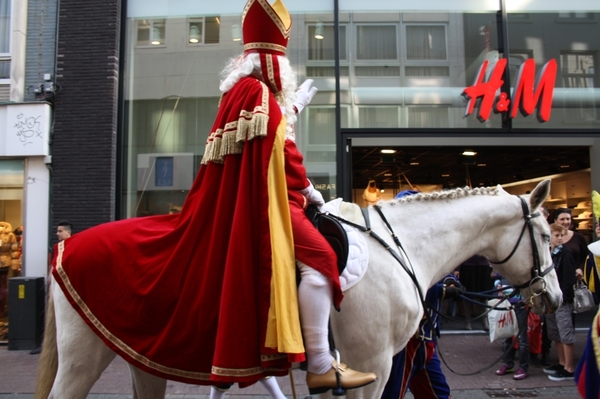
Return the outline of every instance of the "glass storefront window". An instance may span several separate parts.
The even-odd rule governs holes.
[[[11,8],[11,0],[0,0],[0,55],[8,55],[10,51],[10,42]]]
[[[348,66],[347,76],[340,70],[341,102],[350,112],[351,127],[358,128],[486,128],[501,128],[501,116],[493,114],[484,125],[475,118],[464,118],[467,103],[461,95],[464,89],[472,84],[481,65],[486,60],[493,64],[499,59],[498,38],[496,19],[499,4],[462,4],[463,8],[439,10],[439,5],[434,2],[423,2],[421,12],[407,1],[401,1],[390,10],[390,2],[381,5],[372,3],[367,5],[354,1],[341,1],[340,19],[347,31],[345,38],[354,52],[346,64],[339,62],[342,67]]]
[[[507,8],[508,46],[503,46],[499,29],[500,2],[493,0],[442,3],[437,0],[378,2],[339,0],[338,31],[339,60],[335,59],[334,2],[306,0],[288,6],[293,18],[293,25],[287,54],[300,82],[310,77],[319,91],[311,103],[299,117],[296,127],[298,145],[304,154],[309,177],[317,177],[332,195],[336,195],[336,100],[340,105],[341,128],[406,130],[435,129],[484,131],[505,128],[547,129],[598,128],[600,96],[599,85],[600,7],[595,0],[582,0],[575,5],[554,0],[505,1]],[[128,4],[124,106],[125,167],[122,217],[175,212],[179,209],[195,176],[216,111],[219,98],[219,74],[228,59],[241,54],[241,3],[176,1],[130,0]],[[517,104],[512,96],[522,66],[533,66],[537,75],[551,59],[557,66],[551,116],[545,124],[539,121],[534,110],[526,117],[518,113],[508,123],[499,100],[501,95]],[[480,76],[485,84],[506,59],[509,80],[496,91],[485,118],[481,114],[481,96],[470,102],[462,95]],[[166,176],[157,178],[159,162]],[[336,98],[336,79],[339,79],[340,94]]]
[[[241,38],[241,15],[244,3],[216,2],[168,1],[158,3],[139,0],[129,0],[128,5],[126,39],[123,114],[124,153],[125,165],[123,172],[124,190],[122,194],[122,218],[176,212],[180,209],[197,172],[219,103],[219,75],[228,60],[241,54],[243,50]],[[335,195],[336,169],[334,35],[333,4],[324,5],[317,1],[308,0],[300,4],[286,4],[292,16],[293,24],[287,54],[300,82],[309,77],[314,78],[319,91],[308,108],[301,114],[296,126],[297,143],[304,155],[309,176],[331,190],[331,196]],[[323,123],[312,123],[312,116]],[[346,50],[342,50],[342,58],[347,58]]]
[[[534,117],[525,118],[520,115],[513,119],[512,124],[514,128],[546,129],[551,128],[561,129],[568,128],[581,129],[596,128],[600,127],[600,81],[598,68],[600,45],[600,5],[596,2],[583,1],[575,3],[550,3],[535,0],[526,4],[512,0],[507,2],[511,81],[515,82],[520,67],[524,60],[517,59],[514,55],[519,54],[535,60],[536,74],[540,74],[545,64],[552,60],[556,62],[557,66],[551,116],[547,122],[541,123]]]
[[[22,209],[24,178],[24,160],[0,160],[0,326],[7,326],[7,310],[8,278],[21,276],[22,236],[22,228],[23,220]],[[6,339],[7,330],[0,328],[0,340]]]

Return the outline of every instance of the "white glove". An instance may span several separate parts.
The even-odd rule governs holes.
[[[300,193],[305,196],[308,200],[309,203],[312,204],[316,205],[319,209],[324,205],[324,200],[322,195],[319,191],[314,188],[313,184],[309,181],[309,186],[304,189],[300,190]]]
[[[306,79],[298,88],[297,97],[293,105],[296,109],[298,115],[302,111],[305,106],[309,104],[314,96],[318,90],[316,87],[311,87],[314,81],[314,80],[310,79]]]

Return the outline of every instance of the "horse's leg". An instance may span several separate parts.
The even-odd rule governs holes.
[[[166,391],[166,384],[167,380],[153,375],[146,372],[130,364],[129,367],[132,379],[133,391],[133,399],[164,399]]]
[[[66,298],[58,284],[53,284],[53,292],[56,320],[57,347],[59,355],[58,360],[58,370],[55,382],[48,399],[61,399],[65,398],[76,399],[85,399],[88,393],[101,374],[116,356],[88,326],[73,308]]]
[[[377,353],[372,353],[367,360],[362,362],[360,366],[369,367],[368,370],[377,370],[377,380],[370,384],[361,388],[347,391],[346,399],[363,399],[380,398],[391,371],[393,354],[393,351],[390,347],[389,351],[384,351]]]
[[[44,399],[48,398],[50,391],[55,380],[58,366],[58,356],[56,338],[56,323],[53,297],[51,289],[49,289],[45,317],[45,323],[41,354],[38,364],[38,372],[36,382],[35,399]]]

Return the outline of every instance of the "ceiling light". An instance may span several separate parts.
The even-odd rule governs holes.
[[[445,177],[450,177],[450,174],[443,174],[440,176]]]
[[[560,168],[564,168],[562,169],[568,168],[571,166],[569,165],[561,165]]]
[[[396,150],[390,149],[382,149],[380,152],[384,154],[393,154],[397,152]]]
[[[197,25],[195,24],[191,24],[189,30],[189,42],[194,44],[199,43],[200,35],[199,29]]]
[[[232,39],[234,42],[238,42],[242,40],[242,34],[240,26],[241,25],[235,24],[233,25],[232,26]]]
[[[394,176],[390,173],[385,173],[384,175],[385,177],[389,177]]]
[[[474,156],[478,153],[476,152],[467,150],[462,153],[463,156]]]
[[[314,37],[319,40],[325,39],[324,38],[324,26],[322,22],[318,22],[316,25],[316,27]]]
[[[484,163],[478,163],[477,166],[483,167],[488,166]]]
[[[419,165],[419,162],[410,162],[410,165],[415,166]]]

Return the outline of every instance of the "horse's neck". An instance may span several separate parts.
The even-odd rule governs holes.
[[[442,201],[415,202],[384,206],[385,216],[391,215],[390,222],[399,238],[422,281],[430,286],[452,271],[465,260],[476,254],[494,257],[493,244],[501,230],[494,227],[507,221],[511,214],[506,208],[510,206],[497,196],[481,196]]]

